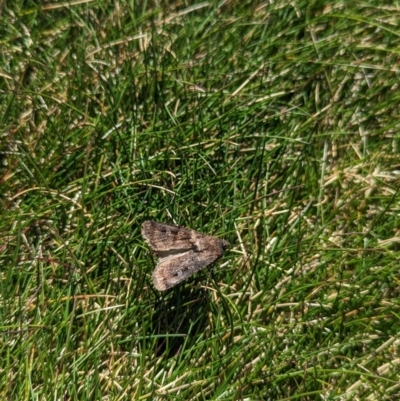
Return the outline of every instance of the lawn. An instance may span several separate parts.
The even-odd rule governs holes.
[[[259,1],[162,2],[94,0],[38,2],[17,0],[0,4],[0,323],[0,399],[11,400],[396,400],[400,399],[400,155],[400,9],[393,2]],[[165,292],[156,290],[151,278],[158,260],[141,235],[141,224],[148,220],[180,225],[230,242],[221,259]]]

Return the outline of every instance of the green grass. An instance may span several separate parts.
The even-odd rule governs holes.
[[[400,277],[399,270],[400,194],[400,130],[399,85],[400,11],[389,2],[266,2],[152,3],[131,1],[39,2],[18,0],[1,4],[0,113],[0,322],[0,400],[395,400],[400,398]],[[232,245],[214,267],[205,269],[172,290],[160,294],[152,285],[151,274],[156,262],[140,234],[140,224],[147,219],[175,223],[228,240]]]

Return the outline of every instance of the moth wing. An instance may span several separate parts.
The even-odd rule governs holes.
[[[171,255],[164,257],[160,257],[156,267],[153,273],[153,281],[155,286],[158,290],[163,291],[168,289],[183,281],[201,269],[217,260],[220,254],[202,252],[200,253],[190,249],[189,251]]]
[[[157,256],[161,256],[165,253],[184,252],[193,248],[193,244],[191,241],[193,235],[191,230],[173,225],[151,221],[145,221],[142,225],[142,234],[146,241]]]

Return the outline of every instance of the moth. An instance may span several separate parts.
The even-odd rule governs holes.
[[[183,281],[201,269],[217,260],[229,245],[228,241],[211,236],[206,235],[190,229],[164,223],[152,221],[145,221],[142,225],[141,233],[147,243],[158,258],[158,262],[152,276],[155,288],[162,292],[174,286]]]

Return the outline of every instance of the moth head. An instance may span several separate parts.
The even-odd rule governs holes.
[[[230,243],[227,241],[223,239],[221,240],[220,241],[221,245],[223,249],[224,250],[230,246]]]

